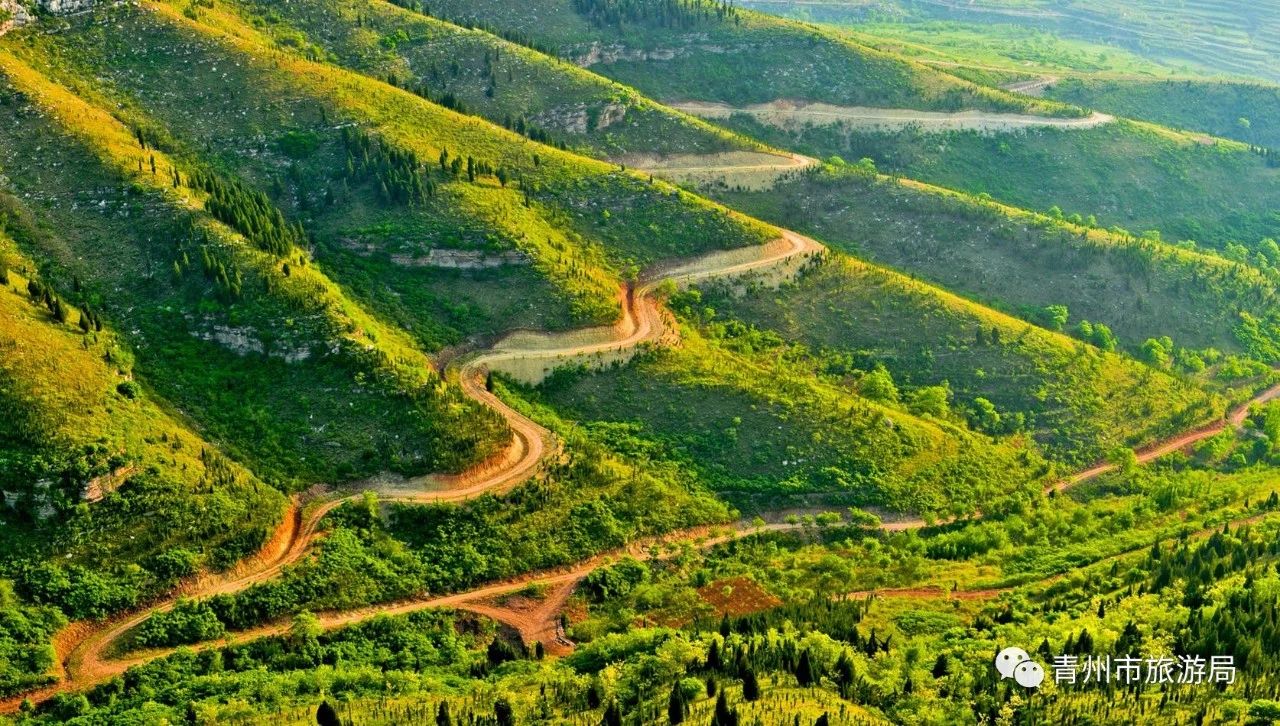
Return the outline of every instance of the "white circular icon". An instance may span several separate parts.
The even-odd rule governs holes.
[[[1002,678],[1009,678],[1014,677],[1016,667],[1020,664],[1030,660],[1029,655],[1025,650],[1015,647],[1010,647],[1004,649],[997,654],[995,662],[995,666]]]
[[[1041,665],[1033,661],[1028,660],[1018,665],[1015,670],[1014,677],[1017,683],[1026,688],[1037,688],[1043,681],[1045,676],[1044,671]]]

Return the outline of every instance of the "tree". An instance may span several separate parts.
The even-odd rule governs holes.
[[[619,707],[616,701],[610,701],[603,714],[602,721],[602,726],[622,726],[622,715]]]
[[[1050,305],[1043,308],[1041,317],[1046,327],[1058,331],[1063,330],[1069,320],[1069,310],[1067,306],[1063,305]]]
[[[686,712],[686,703],[684,694],[678,682],[673,686],[668,703],[668,718],[671,725],[680,724],[685,720]]]
[[[711,726],[738,726],[738,717],[737,713],[729,708],[725,694],[722,690],[716,702]]]
[[[899,393],[890,373],[883,365],[877,365],[876,369],[864,375],[859,386],[859,392],[866,397],[878,401],[888,403],[897,403],[899,399]]]
[[[508,700],[504,697],[499,697],[494,705],[495,720],[499,726],[515,726],[516,721],[512,707]]]
[[[1161,339],[1149,338],[1143,344],[1141,348],[1141,357],[1143,361],[1159,368],[1167,368],[1170,361],[1171,346],[1167,350]]]
[[[922,387],[912,392],[908,403],[909,410],[918,415],[929,415],[944,419],[949,413],[949,401],[951,394],[948,383],[944,381],[941,385]]]
[[[436,722],[437,726],[453,726],[451,714],[448,703],[446,702],[441,702],[438,707],[436,715]]]
[[[809,687],[813,685],[818,681],[809,651],[806,649],[802,653],[796,668],[795,674],[800,686],[805,687]]]
[[[316,716],[316,721],[318,726],[341,726],[341,720],[338,716],[334,708],[326,701],[322,702],[317,709]]]
[[[990,434],[999,432],[1001,425],[1001,417],[992,402],[983,397],[976,397],[973,403],[973,407],[970,412],[970,421],[977,430]]]
[[[742,679],[743,685],[743,699],[748,702],[753,702],[759,699],[760,695],[760,686],[755,671],[748,667],[743,673]]]
[[[297,644],[307,644],[315,641],[324,630],[319,621],[313,613],[304,610],[296,615],[291,622],[290,631],[290,639]]]
[[[708,649],[706,659],[706,669],[713,670],[719,671],[722,667],[722,663],[720,655],[719,642],[713,638]],[[709,691],[708,696],[715,694]]]
[[[940,653],[935,661],[932,671],[933,678],[942,678],[949,674],[950,670],[949,662],[945,654]]]

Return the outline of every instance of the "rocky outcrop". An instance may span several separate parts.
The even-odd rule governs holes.
[[[31,22],[32,17],[29,11],[15,0],[0,0],[0,36],[12,29]]]
[[[40,9],[53,14],[61,14],[78,12],[92,8],[97,2],[97,0],[35,0]]]
[[[627,106],[620,103],[607,103],[602,106],[590,107],[584,104],[580,104],[548,110],[534,117],[532,121],[539,126],[569,133],[582,134],[591,131],[604,129],[625,119],[627,112]]]

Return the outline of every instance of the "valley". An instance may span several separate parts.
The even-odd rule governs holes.
[[[1156,14],[1140,30],[1151,42],[1121,49],[1107,32],[1026,31],[1062,9],[999,10],[1005,22],[937,20],[960,9],[919,3],[740,3],[727,0],[294,0],[153,0],[75,5],[21,0],[1,8],[0,74],[0,658],[0,723],[644,724],[1261,723],[1280,711],[1274,659],[1280,448],[1280,262],[1268,110],[1273,95],[1250,50],[1211,64],[1197,34],[1176,54],[1163,34],[1189,17],[1244,18],[1230,2]],[[1114,687],[1061,679],[1063,659],[1132,655],[1149,659],[1230,658],[1235,681]],[[1000,678],[990,657],[1016,645],[1053,677],[1035,687]]]

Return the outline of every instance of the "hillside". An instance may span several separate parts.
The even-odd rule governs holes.
[[[721,191],[716,196],[760,217],[803,230],[844,251],[920,277],[998,309],[1042,325],[1050,325],[1049,306],[1066,306],[1068,319],[1055,325],[1079,335],[1081,320],[1107,325],[1122,347],[1136,356],[1147,339],[1170,336],[1178,346],[1194,350],[1213,348],[1220,353],[1245,353],[1264,361],[1279,360],[1274,284],[1268,276],[1253,268],[1143,238],[1124,236],[999,205],[992,201],[875,175],[863,168],[846,166],[803,175],[768,193]]]
[[[1099,460],[1119,446],[1134,448],[1217,415],[1216,404],[1193,385],[1124,358],[987,309],[912,279],[841,256],[837,256],[774,295],[737,295],[725,287],[714,288],[689,307],[707,323],[732,332],[736,319],[834,356],[845,356],[863,370],[883,364],[901,390],[900,396],[912,410],[942,418],[957,417],[994,432],[1028,431],[1053,457],[1079,465]],[[993,403],[996,417],[989,417],[978,399]]]
[[[625,12],[606,0],[537,0],[516,5],[495,0],[446,0],[430,4],[432,13],[455,22],[477,24],[519,36],[577,64],[635,88],[660,101],[706,101],[738,106],[784,99],[819,101],[845,106],[873,106],[951,111],[972,107],[988,111],[1074,116],[1072,109],[988,89],[859,44],[832,31],[738,8],[726,11],[719,3],[700,0],[667,17],[658,3],[637,3]]]
[[[1274,2],[1249,2],[1245,0],[1192,0],[1176,3],[1142,0],[1115,4],[1102,0],[1036,0],[1014,3],[997,0],[958,2],[951,0],[808,0],[747,0],[746,5],[773,12],[808,17],[821,22],[855,23],[884,17],[911,24],[936,20],[959,21],[980,35],[985,27],[1016,30],[1023,37],[1040,31],[1097,45],[1115,47],[1168,66],[1205,68],[1210,71],[1278,80],[1273,62],[1280,49],[1280,33],[1275,20]]]
[[[281,45],[319,49],[344,66],[393,83],[461,111],[480,114],[491,121],[552,145],[567,145],[598,157],[621,157],[637,153],[668,155],[761,150],[759,145],[659,105],[631,89],[517,43],[480,30],[460,27],[382,0],[307,0],[285,4],[245,2],[235,5],[249,17],[265,19],[269,34]]]
[[[880,35],[781,19],[728,0],[138,0],[29,0],[23,27],[6,26],[0,5],[0,724],[294,724],[864,726],[869,724],[1218,723],[1253,726],[1280,718],[1276,657],[1280,490],[1280,254],[1267,85],[1166,75],[1177,62],[1058,35],[1023,38],[1026,26],[915,22],[950,10],[950,2],[857,2]],[[1063,663],[1108,654],[1178,664],[1230,655],[1235,681],[1094,684]],[[1032,20],[1069,6],[1114,14],[1115,0],[977,0],[964,6]],[[1230,10],[1235,0],[1191,0],[1133,25]],[[1008,647],[1043,666],[1046,683],[1000,677]],[[815,0],[799,11],[822,14],[843,0]],[[1218,28],[1229,40],[1245,11]]]
[[[411,328],[428,350],[516,327],[563,327],[566,322],[606,322],[619,314],[613,300],[619,277],[657,259],[758,243],[772,232],[662,184],[538,144],[371,79],[289,56],[287,71],[254,57],[269,42],[234,14],[207,9],[196,22],[159,3],[143,10],[128,8],[112,11],[137,34],[155,39],[146,49],[124,44],[85,17],[81,33],[23,38],[30,59],[66,76],[74,68],[84,69],[66,81],[88,87],[100,76],[113,79],[111,94],[190,153],[206,148],[260,190],[273,190],[285,212],[297,215],[320,247],[320,264],[374,310]],[[480,272],[480,286],[451,270],[434,271],[431,257],[456,250],[460,257],[511,254],[527,257],[570,309],[543,311],[537,283],[520,292],[510,284],[534,279],[508,264]],[[209,107],[201,85],[189,83],[192,72],[209,74],[211,83],[276,88],[278,103],[266,108],[234,93],[218,97],[221,109]],[[448,162],[403,196],[394,189],[397,158],[438,160]],[[257,127],[288,127],[274,142],[245,144]],[[198,101],[208,112],[192,119],[188,108]],[[513,295],[523,304],[536,299],[541,307],[520,311]],[[342,131],[351,122],[363,130]]]
[[[530,27],[555,27],[556,33],[531,39],[666,102],[710,102],[742,110],[757,104],[826,104],[826,118],[790,120],[788,116],[733,115],[725,120],[731,128],[773,145],[817,157],[872,158],[881,168],[972,193],[987,193],[1007,203],[1044,212],[1056,207],[1140,232],[1155,228],[1172,241],[1189,240],[1220,249],[1235,241],[1252,248],[1280,231],[1268,208],[1280,174],[1273,161],[1240,144],[1188,135],[1127,121],[1061,128],[1028,128],[1010,135],[1007,120],[998,117],[976,127],[954,132],[926,117],[867,122],[859,120],[870,107],[952,112],[967,110],[1001,113],[1079,116],[1084,112],[1068,105],[1035,107],[1033,99],[973,85],[947,73],[862,46],[837,30],[793,24],[742,10],[742,20],[708,18],[698,34],[639,19],[623,24],[591,24],[590,2],[577,13],[571,3],[547,1],[514,11],[498,3],[438,3],[435,12],[452,19],[474,19],[507,31]],[[771,39],[752,44],[752,63],[729,63],[734,48],[758,31]],[[775,47],[790,33],[807,41],[792,53]],[[645,49],[642,60],[631,60],[630,46]],[[859,79],[855,93],[841,79]],[[698,73],[681,73],[685,59]],[[863,67],[869,58],[877,61],[874,70]],[[941,101],[937,89],[950,88]],[[538,23],[522,13],[537,13]]]
[[[0,579],[0,694],[43,682],[53,662],[49,639],[66,618],[102,617],[150,598],[199,571],[223,571],[258,551],[274,531],[284,508],[284,498],[194,432],[134,377],[134,355],[124,340],[102,323],[101,313],[50,291],[6,230],[12,221],[0,229],[0,344],[7,352],[0,360],[0,442],[0,495],[5,509]],[[20,239],[26,232],[18,225],[11,232]]]
[[[1256,251],[1263,239],[1276,237],[1280,227],[1269,206],[1280,182],[1280,167],[1269,153],[1232,141],[1178,133],[1160,127],[1122,119],[1089,128],[1029,128],[1013,133],[987,133],[980,130],[942,131],[909,127],[886,130],[846,127],[840,124],[779,127],[739,115],[730,122],[736,129],[776,145],[814,156],[838,155],[849,160],[871,157],[879,169],[974,194],[987,194],[1004,203],[1046,213],[1056,208],[1066,213],[1096,218],[1103,227],[1119,226],[1139,234],[1154,229],[1171,242],[1188,240],[1220,250],[1236,242]]]
[[[823,364],[776,337],[708,340],[687,331],[681,347],[657,352],[623,367],[588,376],[566,372],[552,378],[538,391],[538,398],[625,447],[693,469],[709,489],[733,495],[763,495],[775,508],[794,495],[822,495],[834,502],[906,512],[958,513],[973,510],[984,497],[1015,491],[1040,473],[1017,444],[991,442],[952,422],[921,419],[864,380],[869,372],[851,367],[825,372]]]
[[[1043,93],[1047,97],[1064,102],[1186,130],[1199,131],[1257,146],[1272,148],[1280,147],[1280,126],[1276,119],[1280,104],[1280,86],[1258,83],[1185,79],[1156,81],[1139,78],[1083,77],[1067,77],[1046,87]]]
[[[458,389],[445,385],[405,334],[385,326],[357,307],[295,246],[267,252],[265,232],[255,232],[255,242],[209,216],[206,192],[190,188],[191,168],[169,159],[162,150],[142,147],[132,130],[6,54],[0,54],[5,80],[2,161],[12,188],[23,195],[23,248],[61,295],[79,290],[72,302],[92,301],[137,350],[139,376],[235,454],[251,460],[260,476],[283,485],[394,468],[412,470],[458,467],[487,456],[503,438],[500,421],[463,401]],[[473,423],[469,433],[456,430],[447,422],[465,418]],[[326,426],[314,422],[325,414],[342,423]],[[176,167],[184,182],[174,189],[171,174]],[[104,248],[101,239],[118,241]]]

